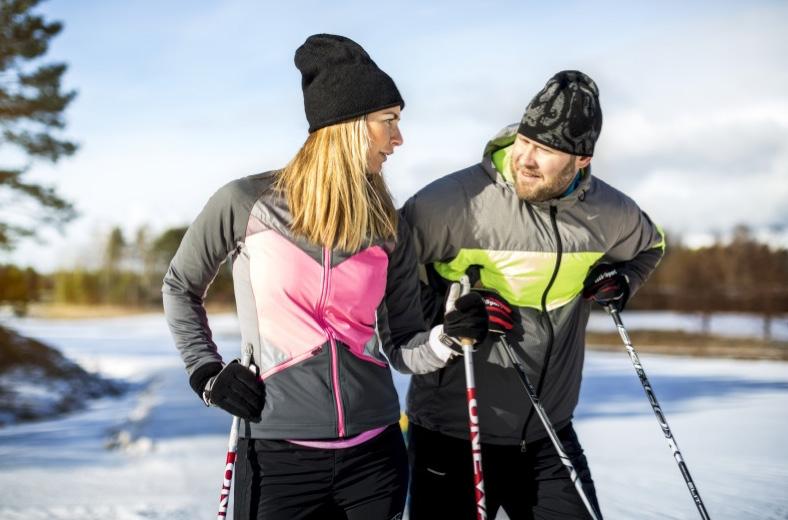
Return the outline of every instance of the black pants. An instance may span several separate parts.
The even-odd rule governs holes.
[[[282,440],[240,439],[235,472],[234,520],[286,520],[307,519],[388,520],[401,518],[405,504],[408,476],[407,455],[402,434],[398,425],[393,424],[376,437],[358,446],[340,449],[324,449],[299,446]]]
[[[529,444],[523,453],[519,446],[505,446],[482,444],[482,461],[488,519],[494,517],[501,506],[512,520],[585,519],[589,516],[565,467],[561,462],[549,437]],[[408,448],[412,467],[411,479],[410,520],[421,520],[437,518],[466,519],[476,519],[476,512],[470,442],[431,431],[411,423]],[[585,456],[571,423],[557,432],[563,446],[579,475],[585,491],[595,509],[599,510],[593,483]]]

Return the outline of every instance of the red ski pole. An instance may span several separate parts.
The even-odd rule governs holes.
[[[466,338],[460,338],[463,352],[466,383],[466,392],[468,407],[471,449],[473,465],[477,520],[487,520],[486,506],[480,438],[480,429],[476,396],[476,390],[473,360],[473,340]],[[460,295],[466,295],[470,290],[470,282],[468,276],[463,276],[460,280]]]
[[[238,440],[238,433],[240,421],[238,417],[234,416],[232,422],[228,443],[228,448],[220,497],[219,509],[217,517],[217,520],[225,520],[228,508],[237,448]],[[241,360],[241,364],[246,367],[250,367],[252,354],[252,349],[250,345],[246,345],[243,350]]]

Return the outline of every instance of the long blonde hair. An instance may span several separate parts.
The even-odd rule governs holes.
[[[304,236],[313,243],[353,252],[379,238],[387,239],[396,237],[397,215],[390,193],[381,174],[367,172],[367,156],[369,141],[365,115],[348,121],[321,128],[310,134],[302,147],[291,161],[279,173],[276,185],[285,195],[293,220],[291,226],[292,232]]]

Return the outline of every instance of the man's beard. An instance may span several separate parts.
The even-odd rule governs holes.
[[[571,158],[564,169],[556,176],[549,180],[542,176],[539,178],[537,183],[525,183],[521,178],[519,172],[515,169],[514,164],[511,165],[514,178],[514,185],[516,193],[520,199],[529,202],[542,202],[556,198],[563,194],[576,175],[576,171],[574,158]],[[535,173],[540,174],[537,170]]]

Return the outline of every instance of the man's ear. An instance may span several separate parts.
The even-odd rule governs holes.
[[[586,168],[590,163],[593,157],[589,156],[577,156],[575,159],[575,169],[578,170],[584,168]]]

